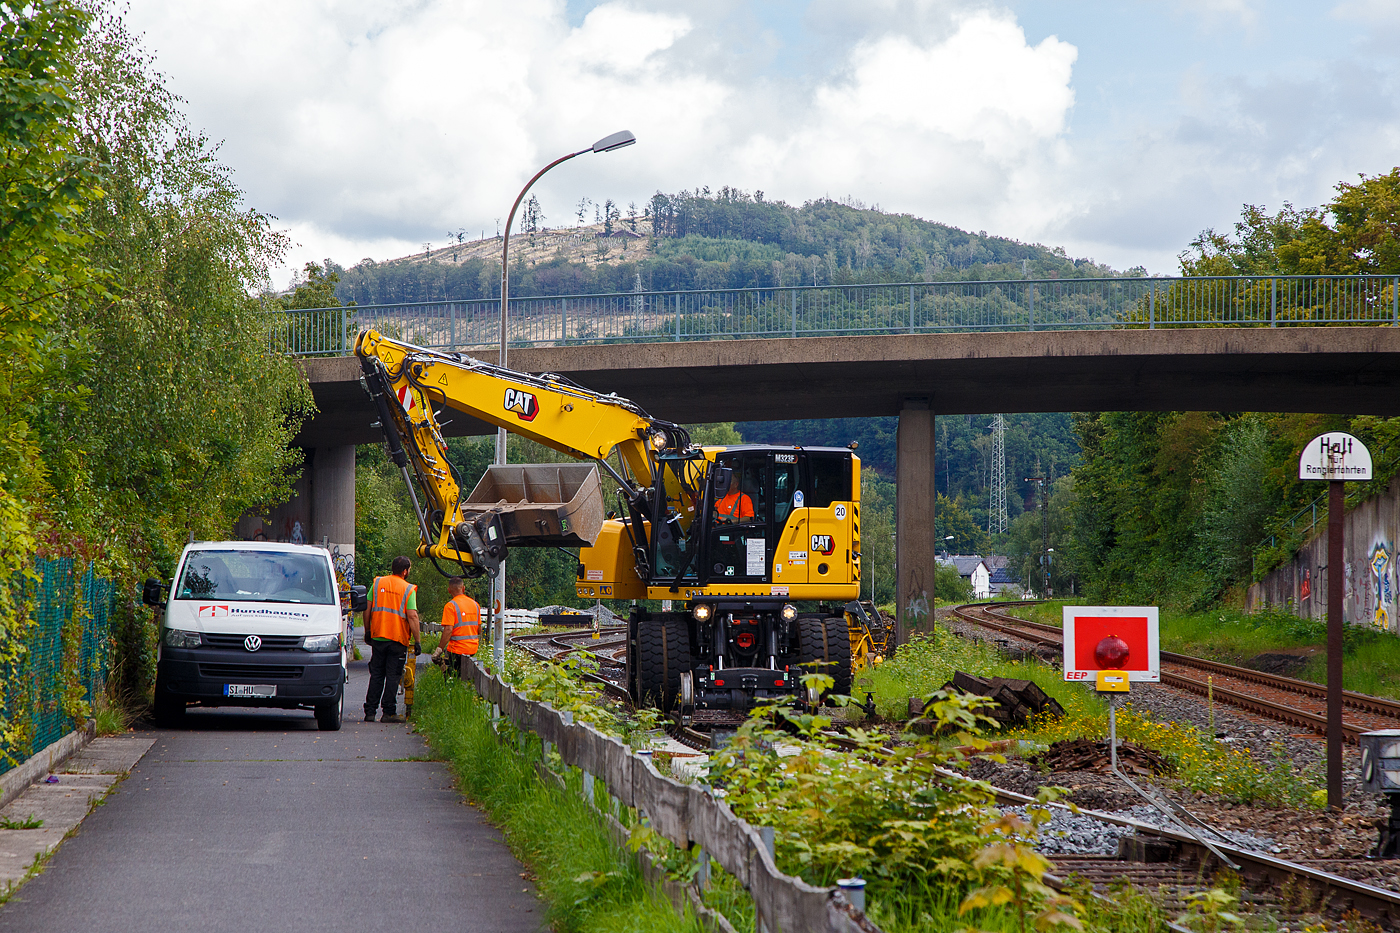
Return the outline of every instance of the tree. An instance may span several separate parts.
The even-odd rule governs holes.
[[[77,409],[87,398],[79,379],[88,357],[84,336],[63,327],[63,306],[79,303],[92,287],[93,273],[86,254],[91,242],[81,220],[86,205],[102,195],[92,164],[75,147],[74,57],[89,17],[79,8],[68,2],[42,2],[24,6],[0,1],[0,351],[6,360],[0,378],[0,670],[14,674],[25,653],[30,619],[23,586],[33,580],[33,562],[42,541],[68,545],[63,522],[54,515],[49,482],[53,465],[44,458],[39,423],[46,409]],[[9,684],[0,679],[0,754],[24,744],[24,728],[14,715],[21,705],[6,696]]]
[[[1182,275],[1251,275],[1392,274],[1400,271],[1400,166],[1383,175],[1361,176],[1358,184],[1338,183],[1336,196],[1323,207],[1298,209],[1288,202],[1273,216],[1260,206],[1245,205],[1232,237],[1209,228],[1192,240],[1191,249],[1179,255]]]
[[[91,239],[84,253],[93,277],[89,285],[61,292],[57,333],[49,346],[85,344],[85,357],[45,383],[55,396],[82,382],[87,388],[81,405],[46,405],[33,423],[54,487],[50,508],[55,535],[90,549],[122,594],[147,574],[167,577],[181,546],[189,537],[224,538],[244,511],[285,499],[300,456],[288,446],[311,397],[292,360],[272,351],[268,310],[277,308],[254,296],[269,289],[268,267],[281,258],[287,242],[264,214],[242,207],[242,196],[206,138],[190,130],[164,80],[106,2],[90,0],[87,30],[70,55],[74,105],[64,149],[94,168],[104,197],[84,198],[72,222]],[[131,602],[122,599],[114,626],[121,634],[112,681],[118,687],[140,692],[152,658],[151,627],[139,623]],[[83,379],[82,365],[100,377]]]
[[[294,283],[292,291],[282,299],[281,305],[286,309],[314,309],[340,307],[340,302],[336,294],[336,286],[340,278],[339,272],[334,268],[330,260],[323,266],[314,262],[307,262],[303,268],[303,278]]]
[[[1024,512],[1013,521],[1007,533],[1006,550],[1011,570],[1031,590],[1043,593],[1047,567],[1051,588],[1055,595],[1067,595],[1070,590],[1070,582],[1076,575],[1076,556],[1073,521],[1075,502],[1075,481],[1073,477],[1063,477],[1053,484],[1048,505],[1049,519],[1049,553],[1045,549],[1045,516],[1040,508]]]

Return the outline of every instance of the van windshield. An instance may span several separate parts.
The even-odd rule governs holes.
[[[189,552],[174,598],[180,600],[205,599],[280,603],[333,604],[338,601],[328,562],[317,555],[255,550],[201,550]]]

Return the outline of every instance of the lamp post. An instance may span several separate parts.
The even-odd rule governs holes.
[[[504,231],[501,270],[501,293],[499,333],[499,366],[504,369],[508,364],[509,242],[514,217],[522,201],[533,185],[547,172],[562,163],[583,154],[609,152],[635,144],[636,138],[630,131],[622,130],[601,138],[588,148],[567,154],[551,162],[538,171],[520,191],[510,210]],[[504,654],[505,568],[503,564],[494,578],[492,598],[494,614],[497,619],[493,653],[495,665],[498,671],[502,668]],[[507,431],[499,427],[496,439],[495,464],[502,465],[507,462]]]

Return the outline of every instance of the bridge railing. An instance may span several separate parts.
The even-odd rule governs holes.
[[[512,298],[509,305],[509,344],[514,347],[643,342],[874,334],[1137,328],[1313,326],[1332,324],[1400,326],[1400,276],[1354,276],[1148,277],[1083,279],[1039,279],[671,291]],[[369,327],[426,347],[488,350],[499,343],[499,298],[295,310],[276,313],[272,329],[274,348],[297,355],[348,353],[359,330]]]

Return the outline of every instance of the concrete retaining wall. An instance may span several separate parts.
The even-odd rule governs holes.
[[[1396,542],[1400,540],[1400,477],[1395,478],[1384,494],[1365,502],[1347,513],[1344,520],[1344,612],[1347,623],[1368,625],[1400,634],[1400,578],[1396,566]],[[1248,589],[1247,610],[1252,611],[1267,606],[1284,607],[1304,618],[1325,619],[1327,610],[1327,545],[1325,524],[1320,522],[1316,535],[1307,541],[1290,562],[1278,568]]]

